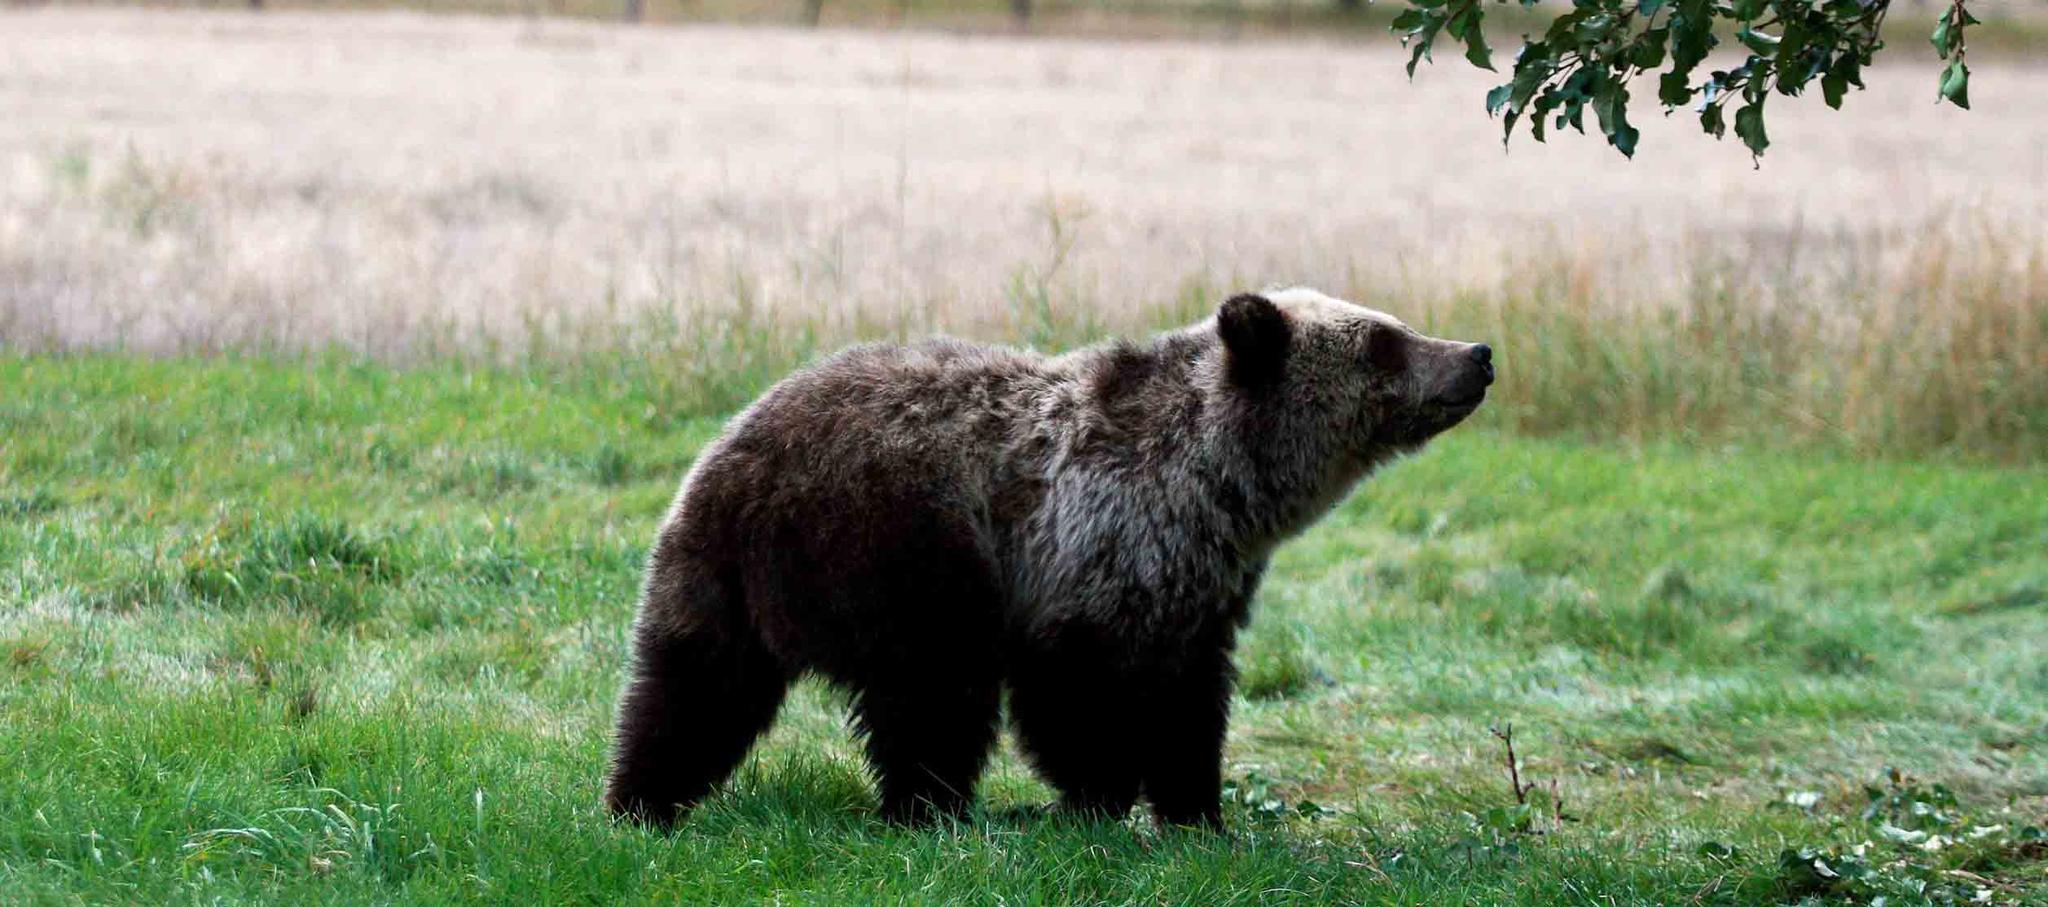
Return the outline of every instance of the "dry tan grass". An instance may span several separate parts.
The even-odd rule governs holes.
[[[1502,148],[1479,103],[1489,77],[1450,59],[1408,84],[1391,43],[1093,41],[717,27],[634,29],[552,21],[44,9],[0,13],[0,338],[21,349],[117,347],[159,351],[340,346],[384,357],[614,344],[655,315],[681,332],[731,331],[737,301],[747,329],[824,338],[931,330],[1048,342],[1088,328],[1135,329],[1236,287],[1308,282],[1447,329],[1486,333],[1522,382],[1506,401],[1513,425],[1583,428],[1589,406],[1629,416],[1623,428],[1640,433],[1775,420],[1793,433],[1924,448],[1960,444],[2039,455],[2048,417],[2048,66],[1986,60],[1972,84],[1976,113],[1935,105],[1929,50],[1904,40],[1841,114],[1808,99],[1773,101],[1773,151],[1758,171],[1737,145],[1703,139],[1686,118],[1645,117],[1641,159],[1627,162],[1590,137]]]

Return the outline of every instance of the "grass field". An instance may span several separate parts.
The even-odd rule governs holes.
[[[214,358],[81,356],[0,359],[0,886],[10,902],[382,902],[1195,903],[1750,903],[1830,894],[2042,903],[2048,880],[2048,527],[2048,473],[2039,468],[1865,462],[1826,454],[1589,445],[1514,438],[1483,422],[1392,468],[1278,557],[1241,660],[1246,678],[1229,748],[1232,837],[1157,831],[1145,823],[1069,825],[1039,812],[1051,795],[1008,754],[982,788],[987,812],[968,826],[913,832],[880,825],[834,696],[806,688],[735,787],[671,837],[609,824],[595,802],[643,546],[691,455],[719,423],[657,406],[658,390],[613,375]],[[1511,723],[1530,806],[1517,808],[1493,726]]]

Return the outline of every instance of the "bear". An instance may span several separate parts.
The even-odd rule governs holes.
[[[667,827],[724,781],[774,719],[792,681],[811,673],[847,690],[885,819],[913,823],[966,816],[1008,702],[1008,722],[1030,764],[1056,791],[1062,812],[1122,818],[1143,798],[1157,823],[1221,828],[1220,785],[1236,639],[1274,547],[1318,519],[1372,470],[1462,421],[1480,406],[1495,375],[1490,346],[1426,337],[1390,315],[1303,288],[1232,296],[1204,321],[1139,343],[1121,340],[1055,356],[948,340],[852,347],[786,377],[730,421],[690,468],[649,552],[603,797],[610,813]]]

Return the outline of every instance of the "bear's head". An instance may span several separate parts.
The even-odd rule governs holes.
[[[1312,432],[1361,462],[1412,449],[1462,421],[1482,403],[1495,374],[1488,345],[1439,339],[1421,334],[1390,315],[1301,287],[1267,293],[1235,295],[1219,309],[1215,326],[1224,348],[1226,381],[1246,395],[1253,409],[1264,410],[1277,430]]]

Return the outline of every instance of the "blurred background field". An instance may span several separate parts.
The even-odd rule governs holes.
[[[1736,144],[1708,142],[1684,117],[1648,117],[1637,161],[1575,136],[1503,149],[1479,102],[1492,77],[1451,59],[1405,80],[1393,39],[1106,40],[747,26],[628,28],[550,18],[49,8],[0,13],[0,336],[14,349],[347,350],[398,363],[447,355],[649,369],[691,412],[725,411],[804,355],[857,336],[947,333],[1049,346],[1188,319],[1235,288],[1303,282],[1364,301],[1439,331],[1493,341],[1510,377],[1488,419],[1521,431],[1823,443],[1868,452],[1962,451],[2003,460],[2034,459],[2048,444],[2048,68],[2031,52],[1978,55],[1977,112],[1934,105],[1932,49],[1907,32],[1839,114],[1810,98],[1774,106],[1774,149],[1759,171]]]
[[[1368,0],[149,0],[11,0],[15,5],[120,6],[166,9],[345,11],[409,10],[443,14],[563,18],[661,24],[747,24],[916,29],[967,33],[984,32],[1150,38],[1168,37],[1235,38],[1250,36],[1288,36],[1335,40],[1385,40],[1385,28],[1401,8],[1398,4]],[[1972,48],[1997,52],[2033,50],[2048,39],[2048,10],[2037,0],[1976,0],[1969,8],[1990,13],[1983,29],[1969,33]],[[1514,1],[1490,10],[1488,21],[1509,35],[1538,29],[1566,5],[1556,0]],[[1899,5],[1905,31],[1920,29],[1919,19],[1931,21],[1944,5],[1933,0],[1907,0]]]

